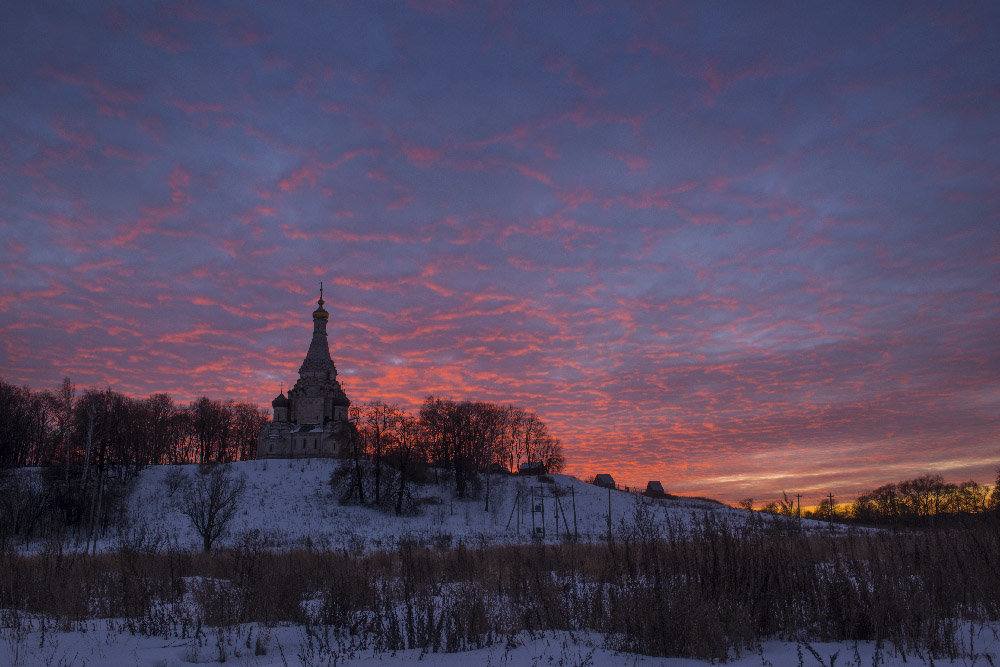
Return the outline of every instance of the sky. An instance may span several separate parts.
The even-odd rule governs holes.
[[[1000,9],[996,2],[680,3],[640,2],[11,2],[0,5],[0,378],[36,389],[55,388],[65,375],[80,387],[109,387],[139,397],[165,391],[182,403],[203,395],[266,404],[294,380],[311,338],[311,312],[324,282],[332,354],[353,403],[381,400],[415,408],[426,395],[510,403],[536,411],[565,446],[568,472],[583,477],[606,471],[626,485],[660,479],[668,491],[727,500],[802,492],[804,504],[927,473],[992,483],[1000,462]]]

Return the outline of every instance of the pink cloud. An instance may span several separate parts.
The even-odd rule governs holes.
[[[439,161],[443,153],[443,149],[434,149],[424,146],[416,146],[408,142],[404,142],[402,149],[403,153],[408,160],[415,165],[422,168],[429,168]]]
[[[168,179],[168,185],[171,191],[171,197],[172,201],[178,204],[190,203],[190,198],[187,192],[191,182],[190,173],[185,170],[176,164]]]
[[[86,88],[94,99],[107,105],[120,106],[142,102],[144,97],[139,93],[83,73],[75,73],[46,64],[40,68],[40,75],[65,83]]]
[[[315,188],[324,170],[323,166],[315,162],[310,162],[301,165],[287,177],[278,182],[278,188],[284,192],[288,192],[300,190],[306,185]]]

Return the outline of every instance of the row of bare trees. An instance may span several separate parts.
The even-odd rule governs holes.
[[[351,491],[355,500],[364,503],[385,504],[387,493],[397,513],[402,513],[408,486],[416,469],[430,466],[447,471],[455,485],[457,497],[467,497],[470,493],[469,485],[481,472],[516,471],[520,465],[529,462],[539,462],[551,472],[557,472],[564,464],[561,442],[549,434],[546,425],[535,413],[521,408],[477,401],[455,401],[428,396],[415,415],[397,406],[377,401],[351,408],[351,420],[357,428],[358,438]],[[370,466],[370,483],[364,483],[365,471]]]
[[[859,495],[853,503],[838,504],[832,494],[823,497],[813,509],[800,510],[800,495],[790,496],[783,491],[781,499],[770,502],[760,509],[764,512],[791,517],[875,525],[921,525],[933,521],[936,517],[974,515],[1000,511],[1000,469],[994,486],[980,484],[972,480],[960,483],[946,483],[941,475],[927,475],[894,483],[889,483]],[[745,509],[753,509],[753,498],[744,498],[738,505]]]
[[[152,464],[224,462],[254,458],[258,434],[267,420],[266,414],[254,404],[216,401],[203,397],[187,406],[175,404],[169,395],[161,393],[140,400],[109,389],[85,389],[80,395],[67,377],[56,391],[35,391],[0,381],[0,467],[52,465],[71,466],[110,465],[134,468]]]
[[[919,524],[939,515],[977,514],[990,510],[1000,510],[1000,470],[998,470],[996,483],[992,487],[972,481],[957,483],[945,483],[941,475],[926,475],[913,479],[884,485],[860,495],[849,508],[850,518],[863,523],[880,524],[888,523]]]
[[[214,401],[204,396],[186,406],[175,404],[167,394],[156,394],[145,399],[133,398],[109,389],[87,389],[79,394],[67,378],[55,392],[32,390],[0,381],[0,544],[14,534],[29,539],[36,535],[70,530],[82,544],[96,547],[97,540],[115,522],[121,520],[120,512],[129,482],[143,466],[154,464],[227,462],[255,457],[258,434],[267,421],[266,414],[252,404]],[[45,466],[44,475],[37,477],[9,469],[24,466]]]

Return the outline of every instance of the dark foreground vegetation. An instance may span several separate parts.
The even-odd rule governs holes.
[[[317,551],[271,552],[250,534],[236,549],[203,554],[162,551],[139,532],[123,540],[116,553],[93,556],[70,555],[53,548],[35,556],[4,554],[0,577],[0,607],[6,628],[47,617],[52,628],[78,629],[94,618],[119,618],[121,631],[168,638],[191,638],[211,627],[225,628],[244,623],[303,625],[317,654],[332,659],[361,649],[377,652],[419,647],[429,651],[457,651],[505,641],[521,632],[592,631],[603,633],[610,648],[655,655],[724,660],[758,648],[763,640],[876,642],[883,654],[956,659],[971,656],[967,627],[1000,621],[1000,524],[995,520],[935,531],[808,534],[797,530],[794,522],[776,526],[754,525],[735,531],[708,521],[689,529],[653,524],[638,511],[634,521],[620,529],[611,543],[438,549],[412,542],[393,552],[368,555]]]

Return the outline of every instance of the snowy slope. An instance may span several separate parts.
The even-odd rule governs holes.
[[[613,532],[634,524],[638,513],[645,526],[662,526],[665,521],[683,524],[709,516],[733,526],[746,523],[751,513],[707,501],[690,499],[653,500],[621,491],[609,491],[565,475],[552,475],[553,483],[541,483],[534,477],[492,476],[490,511],[485,511],[485,499],[453,500],[450,485],[413,486],[422,511],[418,517],[400,517],[371,508],[339,505],[328,480],[337,466],[348,464],[331,459],[246,461],[230,464],[232,472],[245,478],[246,486],[240,510],[218,546],[228,546],[254,530],[270,547],[282,549],[306,546],[364,551],[394,548],[402,539],[434,545],[524,543],[532,541],[534,530],[544,525],[544,535],[537,538],[549,542],[565,539],[568,533],[588,542],[607,538],[609,504]],[[143,526],[147,533],[158,533],[165,543],[187,549],[200,548],[200,539],[178,507],[183,488],[170,493],[168,477],[177,475],[176,466],[153,466],[142,471],[130,498],[129,521],[133,534]],[[114,548],[120,539],[114,534],[99,544],[99,548]],[[198,465],[180,466],[190,479],[199,474]],[[543,512],[531,513],[533,494],[535,507],[541,506]]]

